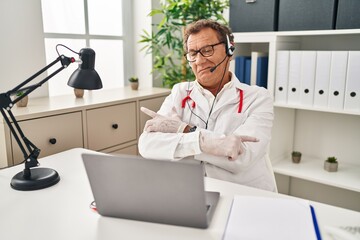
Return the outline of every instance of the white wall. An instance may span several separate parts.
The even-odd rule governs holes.
[[[146,55],[144,51],[139,51],[144,45],[138,43],[142,34],[144,29],[145,30],[150,33],[152,29],[151,26],[152,19],[148,15],[152,9],[151,1],[137,0],[133,0],[133,7],[134,15],[133,13],[134,34],[133,38],[135,43],[134,46],[134,69],[135,73],[139,78],[139,87],[149,87],[153,86],[153,80],[151,72],[152,70],[152,59],[151,55]]]
[[[19,0],[0,0],[0,29],[1,33],[0,42],[0,92],[2,93],[12,89],[46,65],[45,52],[43,34],[41,11],[41,0],[35,0],[27,1]],[[45,85],[33,92],[30,97],[34,97],[48,95],[48,89]]]
[[[0,42],[0,93],[6,92],[22,82],[36,72],[46,66],[46,62],[42,21],[41,6],[41,0],[33,0],[29,1],[19,0],[0,0],[0,29],[1,33]],[[144,28],[151,33],[151,19],[148,15],[151,10],[151,1],[133,0],[133,21],[134,27],[133,38],[135,42],[133,52],[134,74],[138,76],[140,80],[140,87],[149,87],[153,85],[151,72],[152,68],[152,61],[151,56],[139,51],[144,46],[137,43]],[[47,83],[32,93],[30,97],[48,96],[48,91]],[[40,76],[37,80],[42,80]]]

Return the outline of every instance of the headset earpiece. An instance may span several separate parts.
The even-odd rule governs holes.
[[[227,42],[226,43],[226,53],[228,56],[232,56],[234,53],[235,48],[231,43],[228,35],[226,35]]]

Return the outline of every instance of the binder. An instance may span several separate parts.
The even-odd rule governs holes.
[[[290,52],[288,51],[278,51],[277,53],[276,68],[275,90],[275,102],[278,103],[287,103],[288,80],[289,66],[289,60]]]
[[[318,224],[314,207],[306,200],[300,199],[261,197],[253,196],[235,196],[232,205],[230,213],[224,234],[223,240],[252,239],[263,240],[271,239],[282,240],[321,240],[321,233]]]
[[[349,51],[348,60],[347,72],[346,77],[346,86],[345,91],[344,108],[346,110],[351,110],[360,111],[360,51]]]
[[[251,79],[251,58],[247,58],[246,60],[245,58],[245,78],[244,83],[250,85],[251,85],[251,81],[250,83]]]
[[[311,106],[313,105],[314,93],[315,77],[316,57],[316,51],[302,51],[301,56],[301,64],[300,83],[301,87],[300,98],[301,105],[307,106]]]
[[[267,56],[257,57],[257,64],[256,85],[262,87],[267,88],[268,72],[268,58]]]
[[[289,70],[288,89],[287,102],[288,104],[299,105],[300,103],[300,92],[301,88],[300,84],[301,74],[301,60],[302,52],[300,51],[290,51],[289,66]]]
[[[258,66],[259,58],[262,57],[267,56],[267,53],[263,52],[259,52],[253,51],[255,52],[251,52],[251,72],[250,79],[251,77],[250,84],[252,85],[256,85],[258,70]]]
[[[329,90],[330,77],[331,57],[331,51],[319,51],[317,52],[315,81],[314,96],[314,102],[313,106],[327,108],[328,104]]]
[[[347,67],[348,51],[333,51],[331,61],[330,79],[329,92],[329,97],[328,108],[336,110],[342,110],[344,106],[344,97],[345,89],[346,73]]]
[[[236,56],[235,59],[235,74],[237,78],[238,78],[240,82],[245,83],[245,63],[247,59],[251,59],[250,58],[249,56]]]

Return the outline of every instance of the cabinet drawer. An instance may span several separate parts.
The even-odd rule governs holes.
[[[124,143],[129,141],[136,140],[136,103],[134,102],[89,110],[87,112],[87,122],[88,144],[88,148],[94,150],[101,150],[113,146]]]
[[[40,157],[43,157],[76,147],[83,147],[83,140],[82,119],[81,112],[76,112],[67,114],[53,116],[22,121],[19,121],[19,124],[25,135],[25,136],[41,150]],[[21,162],[25,159],[14,137],[12,135],[12,148],[14,165]]]

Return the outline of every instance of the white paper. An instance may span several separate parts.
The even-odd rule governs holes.
[[[271,239],[282,240],[316,240],[317,238],[314,227],[309,203],[305,200],[297,199],[269,198],[265,197],[239,196],[235,196],[228,221],[223,240],[237,240],[241,239],[252,240],[267,240]]]

